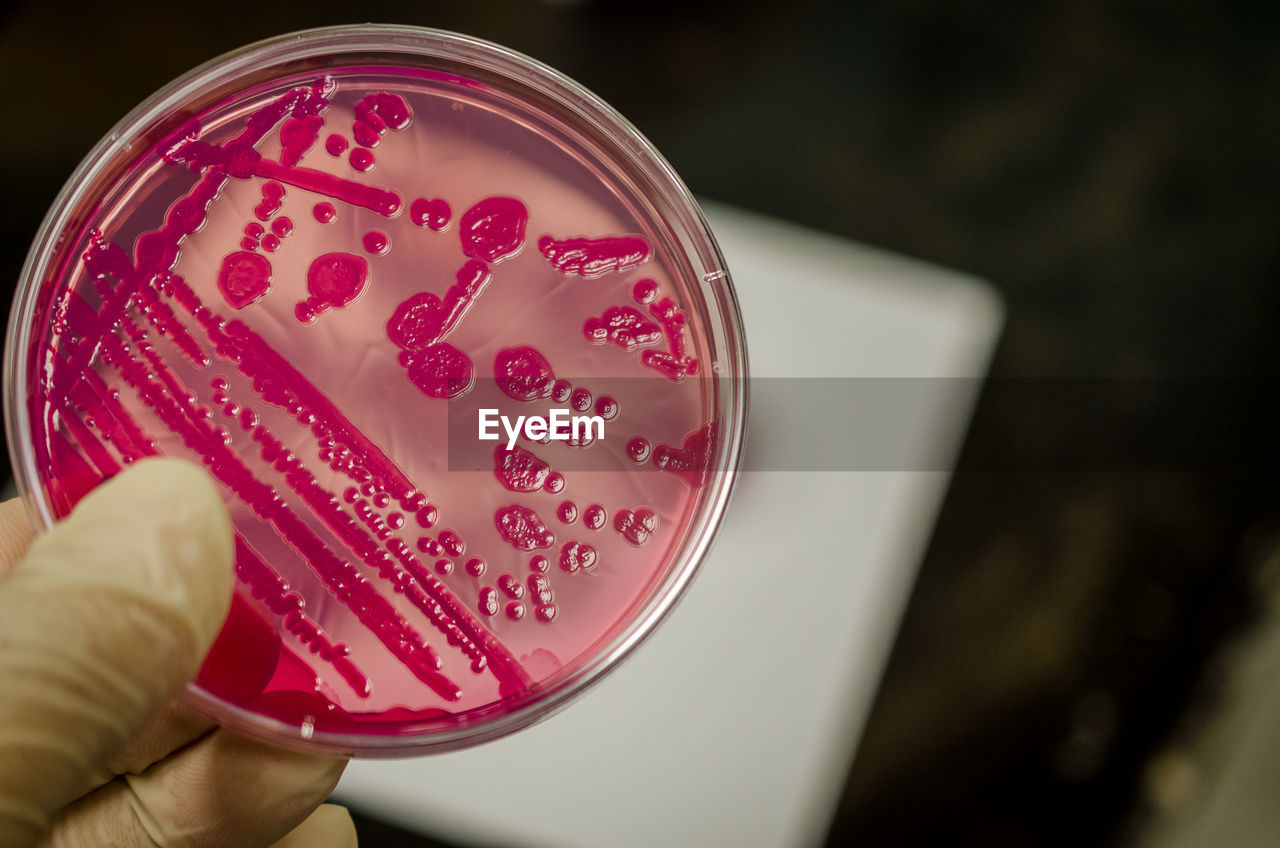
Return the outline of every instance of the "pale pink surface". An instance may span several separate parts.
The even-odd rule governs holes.
[[[281,197],[263,178],[228,179],[199,231],[183,240],[175,270],[215,314],[242,321],[280,353],[398,466],[439,511],[429,531],[393,498],[383,506],[375,494],[363,499],[433,575],[438,557],[420,548],[450,529],[466,543],[442,582],[520,662],[535,684],[576,663],[626,623],[625,616],[670,564],[686,527],[697,491],[678,475],[638,469],[626,450],[632,436],[673,447],[712,419],[703,374],[676,383],[641,363],[642,350],[588,342],[583,324],[617,307],[631,307],[657,323],[631,293],[637,281],[648,279],[689,314],[683,340],[691,357],[703,360],[706,344],[687,273],[675,258],[655,212],[644,208],[625,185],[599,179],[575,151],[582,141],[514,121],[499,101],[480,88],[444,81],[337,72],[338,85],[313,144],[296,165],[398,192],[403,202],[393,218],[286,184]],[[310,563],[229,491],[228,500],[240,535],[305,600],[305,613],[335,642],[350,646],[349,659],[372,684],[366,697],[286,632],[282,645],[304,657],[316,674],[315,689],[346,711],[367,713],[402,707],[462,712],[491,704],[500,697],[495,675],[479,672],[407,600],[351,551],[257,454],[257,445],[239,421],[245,407],[337,498],[359,483],[327,467],[312,431],[261,399],[247,378],[214,354],[211,366],[195,368],[149,328],[154,350],[226,430],[230,448],[289,505],[339,557],[351,561],[442,658],[441,672],[461,688],[461,698],[450,703],[419,681],[315,576]],[[527,344],[543,354],[561,379],[619,401],[620,413],[606,425],[606,439],[586,448],[520,443],[565,477],[562,491],[510,492],[495,479],[492,460],[480,471],[449,468],[449,415],[459,417],[454,432],[475,436],[475,406],[499,399],[508,413],[545,414],[552,402],[515,403],[498,395],[489,379],[498,350]],[[405,299],[424,290],[443,298],[467,259],[458,233],[465,211],[492,196],[518,198],[529,212],[522,248],[488,266],[492,277],[443,340],[469,356],[480,381],[471,394],[454,403],[427,396],[410,382],[386,322]],[[106,239],[131,249],[133,237],[159,225],[167,205],[187,191],[194,176],[153,156],[145,179],[116,196],[97,223]],[[585,277],[562,275],[537,248],[540,237],[643,236],[653,256],[637,267]],[[297,307],[309,299],[308,270],[317,256],[346,252],[368,263],[367,280],[305,324]],[[405,129],[385,131],[368,161],[353,158],[354,105],[371,91],[394,91],[407,99],[413,118]],[[216,282],[228,255],[242,250],[270,261],[270,289],[254,299],[229,302]],[[555,538],[549,549],[520,551],[502,537],[494,515],[515,504],[534,511]],[[93,366],[165,454],[192,454],[108,367],[98,360]],[[283,92],[288,85],[203,117],[201,139],[217,144],[240,131],[249,112]],[[447,200],[452,220],[443,230],[417,224],[409,208],[419,198]],[[559,568],[561,545],[574,540],[595,549],[595,567],[570,574]],[[277,126],[256,149],[266,161],[281,159],[281,131]],[[545,622],[534,613],[548,581],[554,595],[555,619]],[[587,529],[582,513],[595,502],[604,506],[607,521],[601,530]],[[268,688],[308,688],[310,682],[282,669]],[[226,381],[225,396],[241,408],[225,415],[210,386],[218,377]],[[534,553],[551,561],[546,576],[529,583]],[[567,499],[577,504],[578,518],[566,526],[556,508]],[[629,541],[614,528],[614,513],[626,509]],[[179,314],[196,339],[213,354],[195,322]],[[330,154],[335,134],[349,142],[341,156]],[[485,561],[479,578],[465,565],[477,555]],[[285,621],[258,608],[282,633]],[[400,732],[392,724],[372,732]]]

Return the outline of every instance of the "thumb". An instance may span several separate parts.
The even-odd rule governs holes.
[[[85,790],[85,775],[97,772],[195,673],[227,613],[230,598],[232,547],[228,518],[215,487],[196,467],[174,460],[149,460],[131,468],[89,494],[66,520],[35,540],[24,558],[0,586],[0,845],[33,845],[48,827],[53,814]]]

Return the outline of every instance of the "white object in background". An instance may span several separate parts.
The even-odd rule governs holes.
[[[965,429],[979,380],[946,383],[953,390],[920,394],[918,407],[905,409],[897,449],[926,459],[888,471],[746,471],[712,553],[681,604],[633,656],[577,702],[537,727],[480,748],[416,760],[352,762],[339,786],[338,800],[397,824],[465,842],[564,848],[683,846],[813,846],[825,836],[949,475],[946,469]],[[752,377],[982,377],[1003,318],[991,288],[972,278],[724,206],[704,204],[742,303]],[[765,407],[754,397],[749,422],[749,465],[765,469],[788,424],[787,411]],[[835,442],[856,436],[834,421],[823,436]]]

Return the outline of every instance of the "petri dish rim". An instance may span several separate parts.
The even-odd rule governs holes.
[[[673,608],[708,552],[732,495],[745,445],[747,410],[747,356],[740,311],[728,270],[697,203],[673,169],[633,125],[587,89],[541,62],[481,39],[440,30],[385,24],[360,24],[306,30],[259,41],[210,60],[164,86],[121,119],[77,166],[50,208],[34,240],[19,278],[5,344],[3,382],[6,435],[17,488],[38,528],[52,527],[56,516],[41,487],[27,402],[31,392],[29,351],[46,282],[63,274],[76,251],[64,248],[120,178],[112,175],[170,137],[188,115],[257,83],[279,77],[286,66],[291,73],[355,64],[365,61],[438,64],[465,69],[470,80],[505,85],[593,128],[620,166],[640,178],[647,199],[662,210],[667,228],[698,278],[695,290],[701,296],[684,307],[698,310],[718,379],[711,380],[712,407],[718,421],[712,465],[675,559],[630,614],[630,620],[589,656],[545,684],[466,715],[480,717],[436,728],[426,721],[416,736],[365,735],[303,729],[224,701],[191,683],[183,697],[189,704],[228,726],[284,746],[308,751],[369,757],[393,757],[445,751],[489,741],[530,726],[560,710],[619,664]]]

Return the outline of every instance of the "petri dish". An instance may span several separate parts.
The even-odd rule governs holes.
[[[21,275],[6,343],[5,414],[17,486],[38,522],[48,527],[100,482],[149,455],[181,456],[204,465],[220,485],[236,530],[236,591],[229,619],[185,699],[226,726],[293,748],[358,756],[401,756],[452,749],[493,739],[549,716],[614,667],[667,614],[708,550],[732,491],[744,440],[747,362],[741,322],[726,266],[695,202],[666,162],[630,124],[582,87],[534,60],[471,37],[420,28],[365,25],[291,33],[223,56],[173,82],[130,113],[81,163],[48,214]]]

